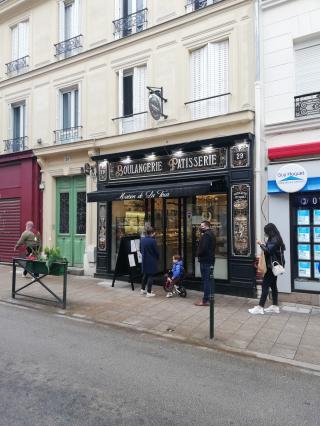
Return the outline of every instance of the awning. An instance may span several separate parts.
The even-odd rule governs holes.
[[[207,181],[191,182],[187,182],[167,183],[135,187],[129,187],[125,186],[121,187],[111,187],[104,190],[93,192],[87,194],[87,202],[97,202],[117,200],[136,200],[143,199],[162,198],[183,197],[197,195],[210,194],[212,186],[212,180],[205,180]]]

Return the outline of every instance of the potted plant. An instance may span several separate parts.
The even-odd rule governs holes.
[[[68,262],[66,258],[62,257],[60,249],[58,247],[54,248],[50,248],[46,247],[44,250],[44,252],[46,259],[46,266],[49,272],[49,274],[54,275],[63,275]]]

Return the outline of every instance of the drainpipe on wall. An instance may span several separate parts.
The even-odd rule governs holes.
[[[262,93],[261,70],[261,29],[260,14],[261,0],[255,0],[255,62],[256,66],[255,81],[255,153],[256,151],[255,160],[255,167],[254,171],[255,181],[255,226],[257,239],[262,239],[262,199],[262,181],[263,183],[262,174],[264,170],[264,161],[265,153],[263,147],[263,132],[262,128],[263,124],[263,104]]]

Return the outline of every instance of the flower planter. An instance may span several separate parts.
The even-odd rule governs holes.
[[[48,268],[46,262],[42,261],[34,260],[27,260],[26,263],[26,268],[31,272],[39,274],[47,274],[51,275],[60,276],[64,275],[65,268],[67,268],[67,262],[53,262],[50,267],[50,269],[48,272]]]

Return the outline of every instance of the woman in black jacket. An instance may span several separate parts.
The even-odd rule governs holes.
[[[247,311],[252,314],[276,313],[280,313],[278,302],[277,275],[276,277],[272,271],[272,262],[276,261],[283,266],[285,264],[283,252],[284,252],[285,248],[282,238],[277,228],[273,223],[269,223],[264,228],[265,235],[267,236],[267,240],[264,245],[261,241],[257,241],[264,253],[267,269],[262,282],[262,292],[258,307],[257,306]],[[264,306],[268,295],[269,287],[271,287],[273,304],[264,310]]]

